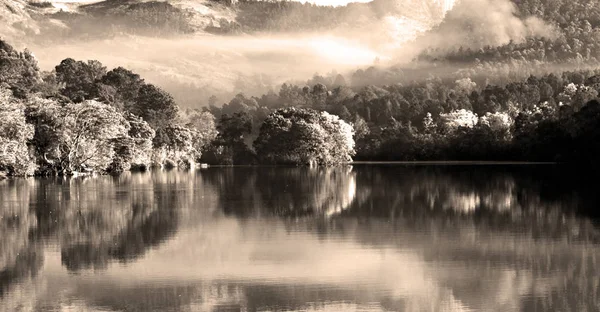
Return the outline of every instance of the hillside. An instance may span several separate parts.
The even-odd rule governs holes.
[[[40,20],[46,12],[46,9],[30,5],[27,1],[21,0],[0,0],[0,27],[2,30],[0,36],[11,38],[26,35],[40,34],[41,28]]]
[[[592,1],[582,0],[572,4],[564,0],[543,1],[473,0],[452,1],[430,0],[382,0],[331,7],[295,2],[240,1],[234,6],[210,0],[140,1],[120,1],[112,0],[88,3],[55,2],[32,5],[20,0],[0,0],[8,5],[0,8],[8,13],[2,15],[7,31],[1,35],[18,47],[36,51],[42,70],[50,70],[63,58],[96,59],[111,66],[123,65],[143,74],[151,81],[166,88],[179,102],[189,106],[206,105],[209,97],[214,94],[223,101],[241,92],[251,95],[259,95],[271,89],[277,90],[283,82],[304,82],[315,75],[341,74],[355,88],[371,85],[387,85],[426,79],[432,75],[442,77],[469,76],[479,83],[505,83],[526,77],[531,74],[544,74],[552,71],[594,67],[598,58],[599,3]]]
[[[204,28],[219,26],[219,21],[233,20],[235,13],[231,8],[217,2],[207,1],[175,1],[165,2],[143,1],[108,1],[87,3],[53,2],[33,6],[22,0],[0,0],[0,37],[21,49],[27,48],[34,52],[42,70],[51,70],[63,59],[70,57],[83,60],[96,59],[116,67],[122,65],[147,75],[149,80],[163,86],[175,95],[179,102],[194,105],[213,94],[231,96],[237,81],[255,81],[256,70],[248,66],[244,51],[234,47],[247,44],[237,40],[228,44],[214,36],[205,34]],[[264,92],[266,88],[260,87],[256,92]],[[221,66],[225,61],[232,66]]]
[[[26,34],[28,41],[51,43],[81,39],[85,40],[103,38],[124,34],[134,34],[152,36],[163,36],[202,32],[208,28],[218,28],[222,23],[234,21],[236,13],[233,9],[219,2],[204,0],[148,1],[140,0],[116,1],[118,0],[70,2],[66,1],[14,0],[0,0],[0,24],[2,28],[1,36],[8,38],[21,39]]]
[[[456,63],[472,63],[476,61],[488,62],[521,61],[535,61],[549,63],[580,63],[587,62],[596,63],[600,58],[600,44],[600,2],[591,0],[568,1],[564,0],[550,0],[548,1],[513,1],[514,5],[505,9],[512,15],[525,21],[521,24],[503,21],[496,23],[486,23],[482,19],[465,18],[465,15],[451,14],[433,31],[442,36],[447,35],[453,31],[469,30],[464,28],[457,30],[454,26],[458,20],[468,21],[472,28],[479,28],[478,32],[465,32],[478,34],[481,36],[472,36],[467,43],[460,46],[443,47],[437,46],[432,50],[425,50],[418,59],[424,61],[442,61]],[[482,45],[472,44],[478,40],[485,43],[490,41],[490,37],[497,40],[496,44]],[[530,36],[534,32],[538,36]]]
[[[25,27],[31,29],[30,35],[44,33],[36,39],[48,40],[82,38],[86,39],[109,36],[122,33],[155,36],[204,32],[223,34],[250,34],[265,33],[331,31],[339,33],[350,30],[377,33],[390,28],[394,31],[404,30],[401,35],[425,30],[440,22],[444,15],[453,5],[453,0],[378,0],[367,3],[351,3],[345,6],[332,7],[289,1],[278,2],[247,0],[239,1],[234,5],[227,1],[197,0],[174,0],[170,1],[136,0],[77,1],[61,0],[48,1],[0,0],[4,6],[0,9],[8,31],[13,32]],[[61,31],[47,25],[40,27],[40,21],[62,24]]]
[[[174,33],[190,33],[203,31],[208,27],[218,27],[221,21],[234,21],[236,12],[230,7],[218,1],[200,0],[149,1],[145,0],[134,0],[122,1],[108,0],[79,6],[79,12],[90,18],[102,23],[108,22],[113,27],[123,27],[119,29],[126,32],[144,29],[151,29],[155,34]]]

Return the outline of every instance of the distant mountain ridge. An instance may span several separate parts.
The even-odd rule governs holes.
[[[0,0],[0,36],[13,41],[21,41],[19,37],[28,36],[30,40],[39,35],[40,40],[53,40],[61,38],[82,38],[86,39],[121,33],[143,34],[160,36],[175,33],[203,32],[209,26],[219,26],[222,21],[231,22],[235,20],[236,14],[232,8],[218,1],[192,0],[159,1],[129,0],[88,1],[80,2],[25,0]]]
[[[139,11],[156,9],[166,11],[168,10],[181,12],[182,15],[186,17],[186,21],[194,31],[199,31],[203,30],[207,27],[214,24],[223,19],[229,21],[234,21],[236,16],[235,11],[227,2],[223,1],[197,0],[176,0],[166,1],[144,0],[108,0],[88,4],[84,4],[79,7],[81,12],[90,14],[94,16],[107,16],[127,13],[127,11]]]
[[[270,29],[277,31],[309,31],[323,24],[325,29],[338,26],[345,27],[355,23],[360,26],[365,20],[381,19],[387,16],[400,18],[428,26],[440,22],[444,15],[454,4],[454,0],[377,0],[367,3],[352,3],[344,7],[323,7],[286,1],[279,2],[257,1],[210,0],[176,0],[164,1],[142,0],[70,1],[18,0],[0,0],[0,24],[3,30],[0,34],[5,37],[27,35],[31,36],[43,32],[52,38],[60,35],[68,37],[72,36],[93,37],[103,32],[139,32],[141,28],[150,28],[147,34],[158,36],[174,33],[204,32],[231,33],[262,31]],[[269,26],[269,22],[277,25]]]

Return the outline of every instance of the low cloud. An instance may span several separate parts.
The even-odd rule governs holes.
[[[422,46],[426,45],[436,48],[455,48],[461,46],[467,48],[481,48],[487,46],[500,46],[511,42],[520,43],[531,37],[553,37],[555,32],[552,27],[539,18],[531,16],[523,18],[519,16],[515,4],[508,0],[459,0],[452,9],[446,15],[442,23],[420,38],[417,43]]]

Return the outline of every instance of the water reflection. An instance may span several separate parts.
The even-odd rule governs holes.
[[[89,311],[260,311],[268,310],[339,311],[554,311],[598,309],[600,277],[598,266],[600,230],[594,222],[598,198],[594,181],[584,181],[553,167],[385,166],[358,166],[353,168],[317,169],[265,167],[257,168],[212,168],[195,172],[169,171],[83,179],[30,179],[0,181],[0,311],[84,310]]]
[[[217,170],[209,170],[202,174],[203,178],[219,192],[220,204],[225,213],[243,217],[256,216],[276,216],[290,218],[309,216],[329,216],[340,212],[348,207],[355,197],[356,189],[356,178],[351,166],[347,167],[308,169],[277,167],[245,168],[224,168]]]
[[[30,242],[29,238],[29,234],[37,225],[37,220],[35,216],[29,209],[27,202],[30,196],[31,189],[29,181],[23,180],[10,180],[10,181],[1,182],[6,186],[3,190],[0,202],[0,298],[4,298],[11,289],[11,285],[21,282],[26,282],[27,280],[36,276],[43,262],[43,254],[37,245]]]

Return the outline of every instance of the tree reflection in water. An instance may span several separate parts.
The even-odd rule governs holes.
[[[34,278],[43,264],[43,254],[37,244],[30,241],[29,237],[30,233],[37,225],[37,218],[30,210],[28,205],[24,205],[31,195],[31,180],[18,179],[16,180],[0,181],[0,187],[3,191],[0,196],[0,299],[3,299],[7,293],[15,283],[25,282],[29,279]]]
[[[286,167],[230,168],[204,171],[202,177],[219,192],[220,205],[225,213],[242,217],[276,216],[286,218],[292,218],[329,216],[339,213],[348,207],[355,198],[356,190],[356,178],[351,166],[343,166],[332,168],[318,168],[314,169]]]
[[[78,185],[73,191],[77,194],[78,201],[69,203],[64,211],[68,212],[65,223],[76,228],[65,227],[61,236],[67,241],[61,243],[62,249],[62,262],[70,270],[75,271],[88,268],[105,268],[111,259],[127,262],[142,256],[148,249],[158,245],[167,239],[176,232],[178,223],[178,210],[185,198],[175,186],[178,181],[169,181],[169,175],[145,175],[146,181],[140,181],[142,188],[126,190],[131,184],[126,180],[132,176],[124,175],[112,180],[116,187],[110,185],[106,186],[102,185],[88,186],[84,189]],[[85,209],[79,208],[85,205]]]
[[[422,249],[427,262],[440,263],[453,268],[438,278],[442,284],[450,288],[455,296],[471,308],[504,311],[535,310],[562,311],[574,308],[598,309],[600,273],[596,261],[600,254],[600,232],[595,216],[598,212],[599,196],[595,189],[597,182],[549,167],[476,167],[450,166],[432,167],[394,166],[381,170],[357,167],[358,194],[356,203],[342,213],[337,228],[350,228],[352,223],[358,222],[354,236],[368,246],[392,244]],[[376,187],[385,184],[386,188]]]
[[[181,206],[178,190],[172,187],[174,182],[169,180],[169,175],[137,175],[135,184],[131,184],[132,174],[126,174],[120,177],[57,179],[17,179],[0,182],[0,216],[0,237],[1,241],[0,266],[0,296],[7,291],[11,285],[30,276],[34,276],[43,264],[43,254],[41,244],[57,242],[62,251],[62,262],[70,270],[75,271],[87,268],[105,268],[111,259],[127,262],[143,255],[146,250],[166,240],[176,231],[178,223],[177,207]]]
[[[496,311],[556,311],[598,309],[600,277],[598,266],[600,233],[594,220],[598,204],[597,183],[551,167],[463,166],[358,166],[325,169],[270,167],[213,168],[196,172],[160,172],[85,179],[29,179],[0,181],[0,307],[15,311],[17,307],[67,308],[141,311],[336,310],[464,311],[470,309]],[[103,273],[92,277],[85,274],[52,277],[59,289],[45,289],[40,279],[46,246],[59,251],[59,263],[71,273],[93,268]],[[36,302],[35,293],[43,293],[44,300]],[[60,301],[54,298],[67,295],[72,299]]]

